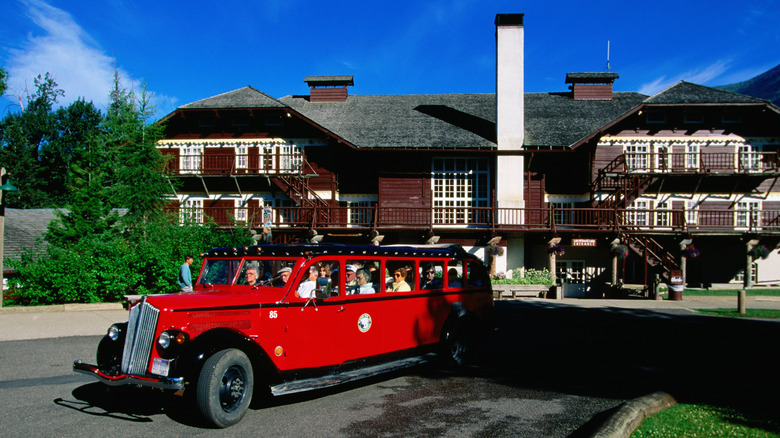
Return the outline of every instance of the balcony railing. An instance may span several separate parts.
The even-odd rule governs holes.
[[[652,153],[626,153],[621,158],[613,161],[606,172],[639,173],[759,173],[777,172],[779,165],[778,152],[714,152],[690,152],[676,153],[654,152]]]
[[[313,173],[301,153],[292,153],[268,152],[261,154],[183,154],[168,162],[167,170],[172,174],[179,175],[298,175],[306,173]]]
[[[673,209],[551,208],[436,207],[431,208],[385,208],[375,207],[277,207],[272,209],[272,228],[303,229],[311,228],[324,229],[386,229],[390,228],[409,229],[441,229],[454,230],[483,229],[513,231],[561,231],[655,232],[662,233],[697,232],[739,233],[750,232],[780,232],[780,210],[692,210],[688,211]],[[257,229],[264,224],[262,208],[208,208],[168,208],[169,212],[177,214],[180,221],[203,222],[211,219],[219,226],[231,227],[236,223]]]

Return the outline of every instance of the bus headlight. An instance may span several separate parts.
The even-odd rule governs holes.
[[[116,341],[119,339],[121,333],[121,329],[116,325],[115,324],[110,326],[107,332],[107,335],[111,340]]]
[[[167,349],[172,346],[178,346],[184,344],[188,338],[186,334],[182,332],[175,330],[167,330],[162,332],[158,338],[157,344],[163,349]]]

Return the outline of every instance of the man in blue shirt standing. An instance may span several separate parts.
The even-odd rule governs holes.
[[[178,278],[178,284],[180,292],[189,292],[193,291],[191,275],[190,266],[193,262],[193,257],[188,254],[185,258],[185,263],[180,266]]]

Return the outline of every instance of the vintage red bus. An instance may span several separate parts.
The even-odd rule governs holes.
[[[203,255],[203,263],[193,292],[145,296],[131,305],[128,322],[113,324],[98,346],[96,366],[75,361],[74,371],[88,374],[111,386],[131,384],[193,393],[198,409],[207,420],[218,427],[227,427],[242,419],[254,394],[285,394],[328,386],[417,364],[441,352],[451,361],[460,363],[465,359],[474,336],[492,323],[493,297],[490,282],[482,262],[457,245],[409,246],[354,246],[335,244],[271,244],[239,248],[216,248]]]

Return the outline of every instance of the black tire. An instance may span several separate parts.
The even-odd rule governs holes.
[[[204,418],[214,425],[221,428],[228,427],[240,421],[248,409],[252,399],[254,383],[253,369],[250,360],[242,351],[235,349],[226,349],[216,353],[206,361],[200,373],[197,384],[196,401],[197,406]]]
[[[472,347],[472,338],[469,333],[468,328],[464,317],[453,318],[446,324],[442,333],[441,346],[442,354],[450,364],[458,366],[467,365]]]

